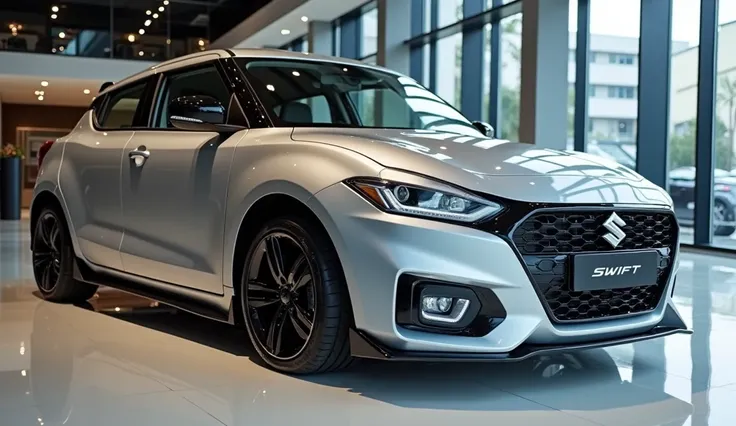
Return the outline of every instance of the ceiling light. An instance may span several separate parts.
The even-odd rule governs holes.
[[[301,76],[299,75],[301,74],[297,71],[293,71],[292,74],[293,75],[297,77]]]
[[[138,31],[140,35],[141,35],[145,34],[145,30],[141,28],[142,29],[138,29],[140,30]]]
[[[59,51],[63,52],[65,48],[64,46],[60,46],[59,49]]]
[[[151,16],[155,19],[157,19],[159,17],[158,13],[155,13]]]
[[[308,21],[308,17],[306,16],[302,16],[301,19],[302,22],[306,22]]]
[[[38,91],[38,90],[33,93],[37,96],[41,94],[41,91]]]
[[[143,51],[139,51],[139,56],[144,56],[144,52]]]
[[[151,26],[149,25],[153,22],[149,19],[144,22],[144,26]]]
[[[60,37],[58,38],[64,39],[66,36],[65,32],[61,31],[63,32],[60,32],[58,36]]]
[[[83,93],[87,95],[90,94],[90,90],[89,89],[85,89],[84,88]]]
[[[151,15],[152,11],[151,13],[151,10],[146,10],[146,15]]]
[[[53,5],[51,9],[53,13],[54,11],[55,13],[59,11],[59,7],[55,5],[54,6]]]
[[[162,6],[158,8],[159,13],[160,12],[164,12],[165,8]]]
[[[53,20],[57,19],[57,15],[56,14],[52,14],[51,17],[52,21]]]
[[[269,85],[266,86],[266,88],[270,91],[275,91],[275,87],[274,86],[269,84]]]
[[[41,86],[46,87],[49,85],[48,81],[44,81],[46,80],[42,81],[41,82]]]
[[[43,95],[39,95],[38,98],[39,101],[43,101],[44,100],[44,96]]]
[[[163,3],[165,6],[169,4],[169,0],[164,0]]]
[[[171,39],[167,39],[166,42],[167,45],[170,45],[171,43]]]
[[[204,46],[205,44],[204,40],[203,39],[199,39],[198,41],[198,45],[200,46]]]
[[[52,48],[52,53],[56,53],[57,51],[57,49],[56,48]]]
[[[290,34],[290,30],[288,29],[282,29],[281,32],[282,35],[288,35]]]
[[[129,42],[134,42],[135,40],[135,35],[133,34],[129,34],[127,38]]]

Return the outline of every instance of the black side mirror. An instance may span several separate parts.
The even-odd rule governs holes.
[[[193,95],[191,96],[181,96],[170,101],[168,108],[168,119],[172,126],[178,129],[193,131],[235,132],[242,129],[242,126],[230,125],[226,124],[226,109],[218,100],[210,96],[200,95]]]
[[[489,124],[485,122],[477,121],[473,121],[472,124],[474,127],[484,135],[489,138],[494,138],[495,134],[495,131],[493,127]]]

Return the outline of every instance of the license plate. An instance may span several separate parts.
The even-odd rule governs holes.
[[[573,281],[572,286],[574,291],[583,291],[617,289],[653,285],[657,283],[659,255],[657,251],[635,251],[637,252],[584,254],[573,256]]]

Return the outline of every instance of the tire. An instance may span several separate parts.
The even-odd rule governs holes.
[[[735,213],[733,206],[721,200],[716,200],[714,204],[713,217],[714,222],[718,221],[733,222]],[[719,236],[729,236],[736,232],[736,226],[732,225],[721,225],[714,227],[714,235]]]
[[[33,272],[40,293],[45,300],[61,303],[81,303],[92,297],[97,292],[97,286],[77,281],[73,277],[75,257],[70,235],[63,215],[58,210],[46,207],[40,214],[35,229],[33,240]]]
[[[295,374],[323,373],[341,369],[350,365],[349,330],[352,323],[352,311],[342,268],[331,240],[320,226],[303,217],[285,217],[272,220],[264,224],[253,240],[246,256],[240,285],[241,305],[250,340],[263,361],[275,370]]]

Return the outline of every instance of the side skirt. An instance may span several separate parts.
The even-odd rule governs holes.
[[[126,273],[89,264],[82,259],[76,258],[73,276],[76,280],[96,285],[110,287],[136,295],[152,299],[188,312],[211,319],[231,324],[236,324],[236,320],[233,289],[226,287],[223,295],[219,295],[205,292]]]

